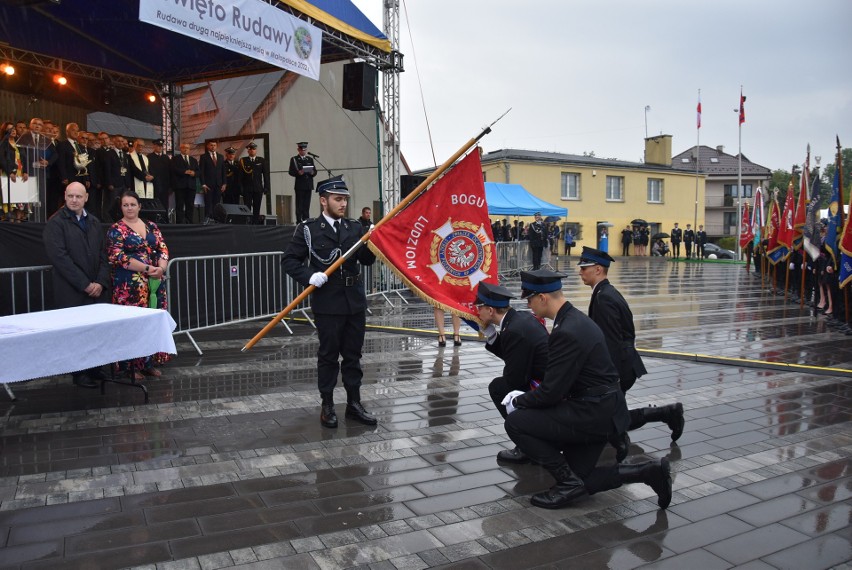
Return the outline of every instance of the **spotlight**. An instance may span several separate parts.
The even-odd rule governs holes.
[[[11,76],[15,74],[15,69],[12,65],[8,64],[4,64],[0,70],[2,70],[2,73],[7,74],[5,75]]]
[[[68,82],[67,78],[63,75],[62,74],[58,74],[54,76],[54,81],[58,84],[62,86],[66,85]]]
[[[152,93],[150,93],[146,95],[146,99],[151,103],[155,103],[157,99],[156,95]]]

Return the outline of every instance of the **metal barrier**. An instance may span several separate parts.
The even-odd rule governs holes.
[[[529,246],[529,241],[496,242],[496,246],[498,263],[498,275],[501,277],[509,277],[517,275],[521,271],[531,268],[531,254]]]
[[[0,268],[0,316],[19,314],[45,310],[47,306],[47,300],[52,289],[52,282],[46,279],[48,272],[52,271],[52,265],[41,265],[26,267]]]
[[[178,258],[169,260],[166,279],[168,310],[178,325],[174,332],[186,334],[200,355],[203,354],[190,332],[274,316],[299,292],[294,292],[296,284],[284,275],[281,266],[282,251],[241,254]],[[292,335],[292,331],[286,322],[282,322]]]

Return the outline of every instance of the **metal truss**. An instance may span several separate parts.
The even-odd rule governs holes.
[[[399,75],[403,70],[403,55],[398,51],[399,43],[399,0],[384,0],[384,32],[391,43],[391,61],[385,66],[380,68],[382,72],[383,84],[384,137],[381,148],[382,165],[383,214],[388,212],[400,202],[400,163],[400,79]]]

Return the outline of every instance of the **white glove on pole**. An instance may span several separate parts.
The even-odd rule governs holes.
[[[321,272],[316,272],[310,277],[309,281],[310,285],[312,285],[318,288],[322,287],[328,280],[328,276]]]
[[[492,324],[488,324],[483,330],[483,334],[485,335],[487,344],[493,344],[496,340],[498,336],[498,329]]]
[[[506,408],[508,414],[510,414],[516,410],[514,403],[514,399],[519,396],[525,392],[519,390],[515,390],[507,394],[501,402]]]

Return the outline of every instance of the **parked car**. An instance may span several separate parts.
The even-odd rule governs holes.
[[[736,259],[736,253],[733,251],[719,247],[718,245],[711,243],[707,243],[704,247],[704,256],[706,260],[711,254],[715,254],[715,259],[727,259],[732,260]]]

